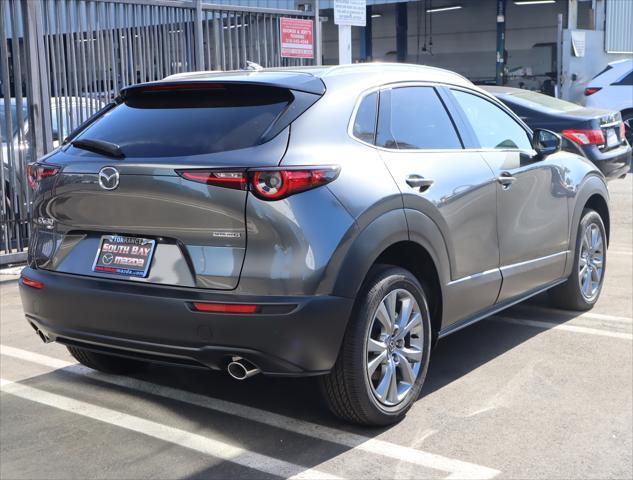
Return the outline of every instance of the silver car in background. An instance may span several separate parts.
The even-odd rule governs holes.
[[[0,204],[4,222],[6,217],[10,229],[21,229],[20,236],[27,238],[26,220],[28,216],[27,174],[26,169],[28,163],[34,160],[31,144],[31,135],[28,112],[28,99],[22,96],[19,101],[15,98],[11,98],[9,103],[0,97],[0,131],[1,147],[0,156],[2,167]],[[50,103],[53,148],[58,148],[65,136],[103,107],[104,103],[100,99],[84,97],[52,97]],[[16,246],[0,234],[0,250],[10,250]],[[18,110],[18,102],[22,106]],[[12,235],[14,241],[16,236]]]
[[[500,102],[459,75],[442,69],[405,65],[363,65],[180,75],[128,88],[92,122],[70,136],[60,148],[29,167],[34,190],[33,235],[20,287],[26,318],[42,340],[63,343],[80,362],[98,370],[129,374],[147,361],[225,370],[239,380],[255,375],[318,376],[327,403],[337,416],[362,425],[386,425],[401,420],[420,394],[436,340],[547,289],[557,306],[585,311],[596,303],[603,283],[610,226],[607,188],[602,173],[585,158],[561,150],[561,137],[544,129],[532,131]]]

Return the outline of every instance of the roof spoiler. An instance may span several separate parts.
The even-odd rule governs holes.
[[[312,75],[300,73],[287,74],[289,73],[279,74],[275,72],[245,72],[241,74],[211,74],[174,75],[160,81],[143,83],[126,87],[121,90],[121,95],[125,96],[126,92],[130,92],[136,89],[161,89],[165,90],[183,88],[192,89],[211,89],[221,85],[245,85],[275,87],[322,96],[326,90],[324,83],[321,79]]]
[[[287,106],[262,136],[261,144],[271,140],[308,109],[325,94],[325,86],[321,80],[310,75],[300,75],[311,80],[312,91],[307,91],[306,82],[268,82],[254,81],[247,77],[239,80],[226,80],[218,78],[201,80],[192,80],[187,78],[175,79],[170,81],[148,82],[127,87],[121,90],[118,101],[123,102],[139,95],[176,91],[199,92],[220,92],[231,87],[274,89],[287,90],[291,98]]]

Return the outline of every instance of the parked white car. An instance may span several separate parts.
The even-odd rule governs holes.
[[[633,125],[633,59],[625,59],[612,62],[589,82],[585,90],[584,104],[588,107],[620,111],[627,130],[627,139],[631,144],[632,140],[631,136]]]

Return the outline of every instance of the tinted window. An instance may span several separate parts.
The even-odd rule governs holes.
[[[531,143],[527,133],[510,115],[494,104],[476,95],[454,90],[453,93],[457,101],[463,110],[482,148],[507,149],[518,149],[527,150],[531,149]]]
[[[595,79],[603,74],[608,71],[612,69],[613,68],[609,65],[606,66],[606,67],[592,78],[592,80]]]
[[[117,144],[128,157],[151,157],[184,156],[218,152],[250,147],[258,144],[262,136],[291,100],[288,90],[269,87],[251,88],[239,88],[231,86],[222,86],[211,90],[163,90],[132,94],[120,105],[109,111],[80,134],[77,138],[103,140]]]
[[[377,139],[377,144],[382,147],[396,149],[462,149],[461,143],[450,118],[440,99],[434,89],[430,87],[404,87],[390,90],[390,102],[386,102],[385,109],[381,98],[380,124]]]
[[[377,114],[377,107],[378,93],[373,93],[366,96],[362,101],[357,111],[353,128],[353,135],[360,140],[373,144],[374,140]]]
[[[629,86],[633,85],[633,71],[631,71],[621,79],[613,84],[613,85],[624,86]]]

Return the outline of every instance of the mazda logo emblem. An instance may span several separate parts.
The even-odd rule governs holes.
[[[110,264],[112,263],[114,259],[114,255],[111,253],[105,253],[102,258],[102,262],[105,264]]]
[[[113,167],[104,167],[99,171],[98,178],[99,184],[102,189],[109,190],[113,190],[117,188],[119,184],[119,173],[117,169]]]

